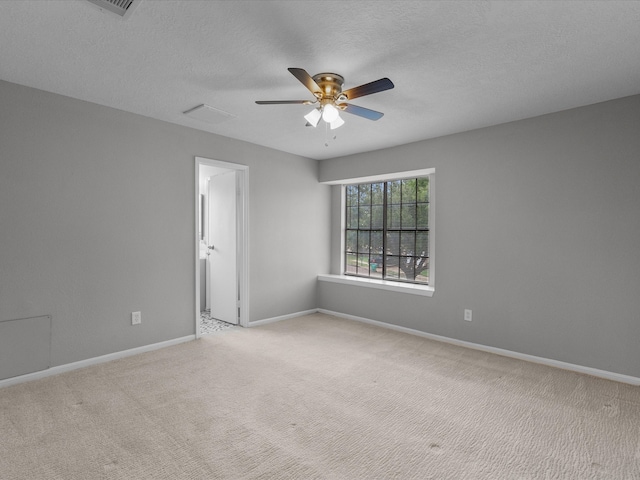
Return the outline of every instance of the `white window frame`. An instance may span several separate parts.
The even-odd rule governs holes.
[[[346,213],[345,209],[346,195],[346,185],[382,182],[421,177],[429,177],[429,183],[429,285],[417,284],[372,278],[351,276],[344,275],[322,274],[318,276],[319,281],[324,281],[399,292],[432,297],[435,291],[435,168],[417,170],[346,179],[338,181],[322,182],[331,185],[341,185],[341,198],[340,261],[341,269],[345,262],[345,245]]]

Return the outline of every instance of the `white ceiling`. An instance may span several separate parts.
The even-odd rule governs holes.
[[[323,159],[382,148],[534,116],[640,93],[640,1],[250,1],[142,0],[127,20],[104,13],[84,0],[0,0],[0,79],[231,137],[315,159]],[[344,113],[345,125],[327,135],[323,127],[307,128],[303,117],[311,108],[303,105],[258,106],[254,100],[314,99],[301,83],[287,71],[288,67],[302,67],[310,73],[335,72],[345,76],[345,89],[388,76],[395,83],[395,89],[352,100],[354,104],[386,113],[377,123]],[[181,113],[204,102],[236,116],[220,124],[208,124],[187,117]]]

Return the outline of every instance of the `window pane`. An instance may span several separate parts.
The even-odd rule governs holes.
[[[380,272],[382,269],[382,265],[380,265],[372,259],[370,260],[368,276],[380,276]]]
[[[400,262],[400,266],[402,273],[401,278],[414,281],[415,275],[415,257],[401,257]]]
[[[383,229],[383,216],[384,208],[382,204],[378,206],[373,206],[371,212],[371,229]]]
[[[371,250],[370,250],[372,258],[376,258],[376,263],[382,263],[383,245],[383,231],[372,231],[371,234]]]
[[[385,278],[389,279],[396,280],[400,278],[399,270],[397,262],[397,257],[395,265],[387,265],[386,270],[386,274]]]
[[[416,276],[415,280],[421,282],[427,283],[429,280],[429,258],[419,259],[416,263]]]
[[[362,184],[360,185],[359,186],[359,201],[360,205],[370,205],[371,201],[371,184]]]
[[[384,183],[375,183],[377,184],[372,184],[372,204],[375,205],[383,205],[384,201]]]
[[[352,230],[348,230],[346,236],[346,244],[345,246],[347,253],[355,252],[357,249],[357,231]]]
[[[387,200],[389,204],[399,204],[401,201],[401,189],[402,183],[399,179],[398,181],[387,182],[388,190],[388,198]]]
[[[358,207],[356,206],[354,207],[348,207],[347,210],[347,228],[357,228],[358,226]]]
[[[416,228],[428,228],[428,204],[423,203],[417,205],[417,221]]]
[[[402,180],[402,203],[415,203],[416,199],[416,179],[408,179],[406,180]]]
[[[346,187],[346,205],[349,206],[353,206],[358,204],[357,200],[358,186],[356,185],[350,185]]]
[[[417,202],[429,202],[429,185],[428,178],[417,178]]]
[[[415,237],[415,232],[401,232],[401,242],[400,255],[414,255]]]
[[[400,253],[400,232],[387,232],[387,255],[393,255],[398,256]]]
[[[367,205],[368,206],[361,206],[359,209],[359,220],[358,224],[360,229],[369,229],[371,225],[371,207]]]
[[[369,232],[365,232],[362,231],[358,232],[358,253],[363,254],[363,253],[367,255],[368,257],[369,252]]]
[[[416,208],[415,204],[411,204],[407,205],[403,204],[401,208],[401,212],[402,216],[401,223],[403,229],[415,229],[416,225]]]
[[[360,255],[358,259],[357,274],[361,276],[369,276],[369,260],[368,255]]]
[[[357,260],[357,256],[356,254],[348,253],[346,256],[346,271],[345,273],[351,274],[355,274],[356,272]]]
[[[388,228],[393,229],[398,229],[401,227],[400,218],[401,220],[400,214],[401,210],[399,205],[389,205],[387,211],[387,216],[388,214],[387,223]]]
[[[423,256],[429,256],[429,250],[428,246],[429,240],[429,233],[424,231],[422,232],[416,232],[416,254]]]

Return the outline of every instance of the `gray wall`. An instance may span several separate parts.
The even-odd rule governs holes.
[[[250,321],[316,308],[316,274],[329,269],[329,187],[317,183],[317,162],[255,145],[0,81],[0,321],[52,314],[52,366],[194,334],[195,297],[194,244],[195,155],[250,166]],[[130,326],[130,312],[141,310],[143,322],[141,326]]]
[[[320,162],[320,181],[326,181],[428,167],[436,167],[436,290],[433,298],[319,282],[319,307],[490,346],[629,375],[640,377],[640,166],[640,95],[590,106],[388,149]],[[339,204],[335,190],[332,196],[332,271],[339,274]],[[473,322],[462,321],[464,308],[473,309]]]

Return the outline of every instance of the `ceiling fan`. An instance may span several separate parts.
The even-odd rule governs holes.
[[[394,85],[389,78],[384,78],[343,91],[342,86],[345,80],[341,75],[333,73],[321,73],[311,76],[302,68],[287,68],[314,96],[315,100],[291,100],[255,101],[260,105],[290,104],[317,105],[317,107],[304,117],[307,121],[307,126],[316,127],[321,118],[333,129],[337,128],[345,123],[340,116],[338,112],[342,111],[371,120],[378,120],[383,116],[381,112],[346,103],[349,100],[394,88]]]

